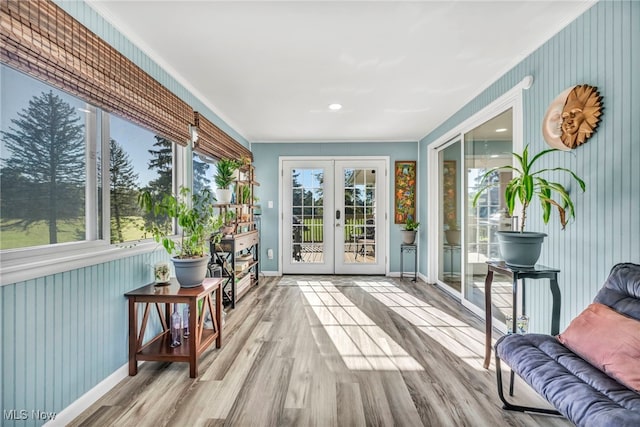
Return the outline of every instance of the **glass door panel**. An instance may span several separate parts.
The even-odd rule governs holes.
[[[336,174],[335,181],[337,185],[336,192],[336,273],[343,274],[385,274],[384,215],[384,182],[379,177],[384,177],[385,161],[381,160],[342,160],[336,162]]]
[[[459,139],[439,152],[439,193],[441,210],[440,214],[439,241],[439,261],[438,278],[441,283],[451,288],[457,293],[461,293],[461,269],[462,265],[461,238],[460,226],[462,215],[462,210],[460,199],[463,172],[461,158],[461,143]]]
[[[333,272],[333,238],[332,231],[333,221],[331,217],[332,205],[326,211],[325,196],[327,186],[332,185],[333,175],[333,167],[332,162],[298,161],[294,163],[284,162],[285,187],[283,197],[283,230],[290,230],[284,233],[283,242],[283,271],[289,273],[310,273],[320,274]],[[330,233],[327,233],[327,225]]]
[[[361,168],[344,168],[342,178],[344,189],[344,245],[342,249],[343,263],[376,263],[376,243],[375,236],[376,220],[372,206],[375,200],[375,180],[376,174],[367,169]]]
[[[465,205],[466,210],[464,255],[465,261],[464,298],[484,311],[484,282],[487,272],[486,260],[499,259],[500,255],[496,234],[499,229],[510,229],[510,224],[503,195],[506,184],[511,178],[511,172],[497,172],[488,178],[488,182],[493,182],[497,186],[483,193],[474,208],[471,202],[481,186],[481,178],[489,169],[499,166],[511,164],[513,147],[512,134],[512,110],[510,109],[475,128],[464,135],[465,188]],[[511,311],[511,279],[495,274],[492,289],[495,318],[504,323],[504,315]]]
[[[313,274],[384,274],[386,258],[385,230],[386,202],[384,188],[385,182],[379,177],[385,177],[385,160],[287,160],[283,162],[282,261],[283,273],[290,274],[304,273]]]

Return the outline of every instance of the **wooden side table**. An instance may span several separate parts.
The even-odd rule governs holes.
[[[198,376],[198,358],[215,340],[217,349],[222,346],[222,329],[221,324],[222,303],[221,278],[206,278],[201,286],[190,288],[181,288],[178,282],[172,277],[170,285],[160,285],[150,284],[124,294],[128,298],[129,314],[129,375],[133,376],[137,374],[139,361],[185,362],[189,363],[191,379]],[[170,347],[171,340],[170,327],[171,306],[176,303],[188,304],[190,313],[189,320],[190,337],[183,339],[182,344],[175,348]],[[143,341],[150,314],[152,304],[154,305],[163,330],[144,344]],[[213,329],[204,329],[205,314],[208,310],[213,324]],[[144,310],[139,331],[137,304],[144,304]],[[211,295],[215,291],[215,310],[212,302]],[[198,301],[202,301],[202,305],[199,311]],[[164,312],[159,305],[164,303]]]
[[[531,268],[526,268],[510,266],[502,261],[487,261],[488,266],[488,270],[485,282],[485,350],[484,369],[489,367],[492,348],[491,344],[492,330],[492,317],[491,288],[494,272],[500,273],[512,277],[512,292],[513,296],[512,319],[513,330],[515,331],[517,320],[517,298],[518,288],[517,283],[519,279],[523,279],[522,283],[523,297],[523,314],[525,314],[525,306],[524,302],[525,288],[525,279],[529,278],[534,279],[549,279],[552,296],[552,313],[551,334],[556,336],[559,332],[559,323],[561,300],[561,295],[557,280],[557,274],[561,271],[541,265],[537,265]]]

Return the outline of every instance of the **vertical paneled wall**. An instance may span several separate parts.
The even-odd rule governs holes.
[[[157,251],[151,254],[141,255],[0,287],[0,410],[29,410],[29,420],[11,420],[0,418],[2,426],[26,426],[43,424],[31,417],[31,409],[58,413],[126,363],[128,358],[127,333],[128,315],[124,293],[150,282],[153,278],[151,267],[156,261],[167,259],[164,252]],[[208,118],[241,143],[248,147],[248,142],[219,118],[204,104],[83,1],[53,0],[60,6],[198,111],[204,112]]]
[[[125,292],[153,281],[152,265],[167,258],[163,250],[0,287],[1,297],[0,301],[2,352],[2,410],[39,410],[49,412],[59,412],[126,363],[128,359],[128,316]],[[24,422],[4,419],[2,425],[40,425],[37,420],[30,418]]]
[[[556,153],[544,161],[542,166],[551,167],[562,166],[572,169],[586,181],[587,191],[583,195],[575,185],[559,174],[556,178],[571,186],[571,193],[576,204],[576,220],[562,232],[555,216],[549,225],[543,225],[538,204],[531,208],[529,229],[548,232],[549,236],[544,245],[540,263],[562,269],[559,279],[562,292],[561,328],[565,326],[590,303],[613,265],[619,262],[640,262],[640,2],[632,1],[603,2],[598,3],[506,74],[437,129],[421,141],[421,154],[425,156],[426,146],[448,130],[475,113],[518,83],[526,75],[534,76],[534,85],[523,93],[524,113],[524,140],[536,152],[548,147],[542,138],[541,126],[544,114],[551,101],[565,88],[578,84],[598,86],[605,107],[599,129],[585,145],[568,153]],[[530,314],[532,331],[549,332],[551,297],[545,282],[534,285],[532,281],[527,294],[527,307]],[[424,258],[421,266],[427,266]]]

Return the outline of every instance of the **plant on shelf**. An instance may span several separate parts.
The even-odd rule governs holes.
[[[251,189],[250,187],[246,185],[242,185],[238,196],[239,200],[239,204],[250,204],[251,202]]]
[[[235,221],[236,215],[233,210],[227,210],[224,215],[224,219],[221,225],[220,231],[225,235],[230,235],[234,233],[236,227]]]
[[[403,237],[403,243],[408,244],[413,244],[415,241],[416,234],[419,227],[420,223],[415,221],[412,217],[407,217],[404,227],[402,231]]]
[[[561,226],[564,231],[569,219],[575,218],[575,206],[566,187],[559,183],[548,180],[541,175],[551,172],[565,172],[576,181],[583,192],[586,188],[584,181],[571,170],[562,167],[534,169],[536,161],[549,154],[560,150],[552,149],[544,150],[530,157],[528,144],[521,154],[512,153],[517,162],[517,166],[508,165],[496,167],[489,170],[482,176],[480,183],[481,187],[474,197],[472,206],[476,206],[482,193],[500,184],[499,179],[488,182],[498,170],[511,170],[515,175],[506,185],[504,196],[509,215],[513,215],[517,201],[521,204],[520,231],[499,231],[498,236],[502,255],[508,264],[520,267],[532,267],[538,259],[542,242],[546,233],[525,232],[527,211],[534,198],[538,199],[542,208],[542,218],[544,223],[548,224],[553,207],[557,210]],[[532,250],[531,246],[533,241],[538,243],[537,249]],[[522,240],[526,240],[525,246],[519,247]],[[512,245],[515,241],[516,247]]]
[[[216,195],[218,203],[227,204],[231,202],[231,191],[229,187],[235,180],[234,175],[240,164],[237,160],[225,158],[221,158],[216,164],[216,173],[214,177],[214,180],[217,186]]]
[[[142,192],[138,198],[138,203],[142,209],[149,213],[153,212],[154,216],[175,219],[180,228],[177,239],[163,224],[153,221],[142,229],[151,234],[156,242],[160,243],[172,257],[178,282],[184,287],[199,286],[206,274],[206,268],[209,258],[206,252],[211,236],[219,241],[220,235],[216,233],[223,223],[222,218],[215,215],[212,194],[206,189],[199,194],[192,194],[188,188],[181,187],[178,195],[164,195],[158,203],[149,191]]]

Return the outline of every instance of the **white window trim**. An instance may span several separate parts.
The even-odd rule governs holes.
[[[87,267],[98,264],[164,249],[162,246],[150,239],[140,242],[127,242],[115,245],[110,244],[110,195],[108,191],[102,191],[102,204],[103,208],[102,217],[103,239],[99,240],[61,243],[41,246],[11,249],[0,251],[1,260],[0,267],[0,287],[63,272]],[[183,149],[178,148],[178,144],[173,143],[173,184],[175,189],[188,184],[187,177],[191,170],[191,150],[187,148]],[[103,112],[101,137],[102,153],[109,154],[109,113]],[[109,156],[102,155],[102,170],[109,170]],[[107,174],[106,181],[102,183],[103,188],[111,188]],[[94,215],[99,215],[97,208]],[[97,186],[93,187],[97,192]],[[94,216],[93,221],[98,219]]]
[[[522,91],[530,88],[533,82],[533,76],[526,76],[518,84],[478,112],[451,129],[427,147],[427,162],[429,171],[438,171],[438,155],[440,147],[459,137],[461,141],[461,150],[464,146],[463,135],[471,130],[510,108],[513,108],[513,148],[516,153],[523,149],[523,112]],[[427,206],[428,218],[438,218],[440,209],[439,196],[439,175],[431,173],[427,185],[428,193],[428,200],[433,201]],[[428,239],[427,280],[431,283],[438,283],[438,238]],[[427,228],[428,236],[438,236],[439,230],[439,221],[429,221]],[[478,314],[483,315],[477,311],[474,305],[471,309]],[[462,240],[465,239],[463,228]]]

